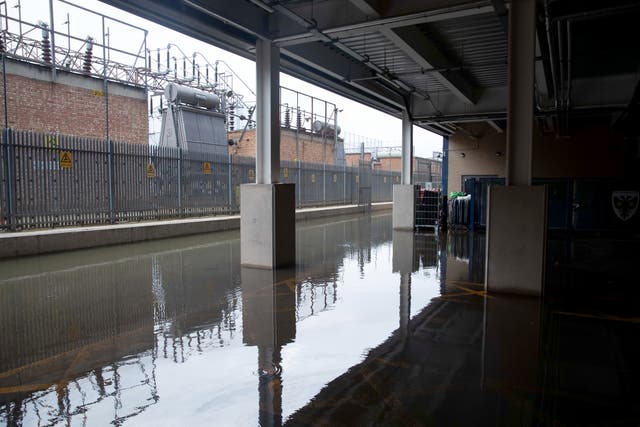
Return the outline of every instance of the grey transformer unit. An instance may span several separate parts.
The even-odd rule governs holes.
[[[165,89],[165,96],[167,100],[167,106],[162,115],[162,122],[160,142],[160,147],[167,147],[180,148],[185,152],[192,154],[227,154],[228,149],[224,109],[224,105],[219,96],[213,93],[171,83]]]

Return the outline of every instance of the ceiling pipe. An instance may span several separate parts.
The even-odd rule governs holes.
[[[556,110],[558,107],[558,93],[556,73],[555,66],[555,58],[552,41],[551,40],[551,28],[550,30],[551,20],[549,14],[549,0],[545,0],[544,6],[545,12],[545,26],[550,59],[551,79],[553,84],[554,98],[554,103]]]
[[[620,6],[606,8],[584,12],[581,12],[573,14],[567,14],[558,16],[552,19],[553,21],[564,20],[584,20],[593,19],[605,16],[618,14],[623,13],[629,10],[640,8],[640,2],[631,4]]]

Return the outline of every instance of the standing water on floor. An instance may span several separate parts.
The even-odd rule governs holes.
[[[297,266],[275,272],[240,267],[238,231],[21,259],[0,262],[0,425],[266,426],[289,425],[509,425],[640,425],[639,317],[637,299],[620,297],[607,285],[600,293],[531,298],[486,294],[483,289],[485,236],[457,231],[439,236],[392,231],[390,214],[377,214],[302,223],[297,227]],[[550,273],[559,272],[553,284],[580,266],[550,251]]]
[[[32,425],[63,423],[86,424],[186,425],[254,425],[272,418],[284,420],[309,401],[329,382],[363,359],[369,349],[378,345],[399,328],[400,316],[415,314],[440,293],[437,240],[432,236],[422,238],[423,254],[409,284],[401,284],[400,273],[392,270],[391,216],[383,215],[302,224],[297,231],[297,269],[276,272],[241,268],[238,232],[233,232],[6,261],[0,263],[0,423]],[[400,288],[411,286],[410,294]]]

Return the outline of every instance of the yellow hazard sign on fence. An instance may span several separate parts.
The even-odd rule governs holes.
[[[210,175],[211,173],[211,163],[206,161],[204,162],[203,163],[203,173],[206,175]]]
[[[156,176],[156,169],[154,164],[153,163],[149,163],[146,168],[146,173],[148,178],[155,178]]]
[[[283,170],[283,175],[285,178],[289,176],[289,171],[287,167],[284,167]]]
[[[248,172],[248,177],[250,182],[253,182],[255,179],[255,171],[252,169],[251,168]]]
[[[65,169],[71,169],[72,167],[72,152],[68,151],[60,151],[59,156],[59,160],[60,168]]]

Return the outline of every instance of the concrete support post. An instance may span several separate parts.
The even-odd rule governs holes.
[[[412,124],[407,111],[404,110],[402,120],[402,146],[401,183],[404,185],[411,185],[413,177],[413,139]]]
[[[413,230],[415,223],[415,189],[412,184],[413,176],[413,155],[412,124],[407,111],[404,111],[402,121],[402,143],[401,166],[401,184],[393,185],[393,228],[397,230]]]
[[[509,14],[508,69],[509,91],[508,100],[507,146],[506,150],[507,164],[507,174],[506,181],[507,185],[531,185],[532,171],[532,160],[534,103],[535,31],[536,33],[535,20],[536,0],[520,0],[513,3]]]
[[[535,14],[536,0],[521,0],[511,3],[509,22],[509,79],[507,147],[507,187],[492,186],[489,191],[488,202],[485,279],[485,286],[488,291],[540,296],[542,292],[546,235],[546,188],[542,186],[531,186],[532,168],[534,84],[535,36]]]
[[[413,272],[417,271],[415,259],[415,237],[413,231],[402,231],[394,230],[392,238],[393,255],[392,258],[392,271],[399,274],[400,278],[399,303],[399,329],[402,339],[406,338],[408,335],[411,306],[411,276]]]
[[[241,249],[241,265],[270,269],[291,265],[295,263],[295,184],[278,184],[280,172],[279,76],[279,49],[269,41],[258,40],[256,47],[257,91],[256,110],[257,129],[256,158],[256,184],[246,184],[241,186],[241,216],[240,227]]]
[[[279,114],[279,48],[275,47],[271,41],[259,39],[256,44],[256,63],[257,85],[256,117],[257,129],[256,154],[256,184],[270,184],[279,182],[280,168],[280,137]]]

